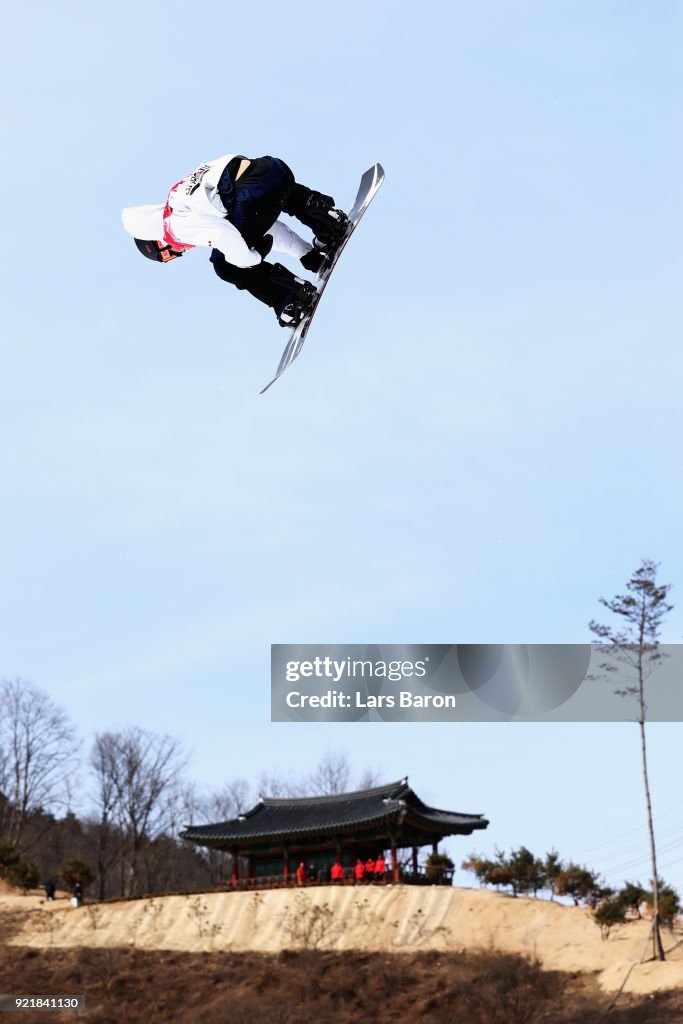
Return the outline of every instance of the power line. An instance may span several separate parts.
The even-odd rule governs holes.
[[[585,850],[586,851],[578,856],[582,859],[587,855],[596,850],[619,841],[624,838],[635,833],[640,832],[647,828],[647,822],[643,823],[624,832],[613,835],[607,839]],[[655,825],[663,818],[679,807],[683,805],[683,799],[673,804],[666,810],[656,815],[655,820]]]
[[[640,857],[632,859],[607,869],[602,873],[614,875],[621,874],[625,871],[633,869],[643,864],[646,865],[651,861],[648,853]],[[665,854],[673,850],[680,848],[681,844],[680,838],[674,841],[661,845],[657,851],[658,855]]]
[[[683,822],[673,828],[666,830],[655,830],[655,837],[658,849],[673,842],[683,842]],[[605,858],[609,861],[629,859],[631,853],[636,854],[638,850],[642,849],[644,844],[641,842],[625,848],[619,852],[622,856],[618,856],[616,850],[611,857]]]

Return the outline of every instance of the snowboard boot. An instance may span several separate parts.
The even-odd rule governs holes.
[[[317,290],[312,283],[296,276],[280,264],[275,264],[271,273],[271,278],[275,284],[287,286],[287,290],[284,300],[275,311],[280,326],[294,328],[310,313],[318,294]]]
[[[313,191],[306,202],[306,214],[310,225],[315,234],[314,246],[330,260],[347,234],[349,223],[347,215],[341,210],[334,207],[329,198]]]
[[[290,299],[278,315],[278,323],[284,327],[296,327],[311,311],[318,293],[316,288],[309,282],[305,282],[303,288],[297,293],[291,293]]]
[[[348,232],[349,222],[346,214],[341,210],[336,208],[334,198],[296,183],[288,196],[283,208],[284,212],[298,219],[310,229],[315,236],[314,244],[316,249],[331,259]]]

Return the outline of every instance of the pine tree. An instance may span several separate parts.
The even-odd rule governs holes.
[[[618,618],[618,625],[614,626],[591,621],[588,626],[601,644],[605,644],[609,655],[628,667],[633,681],[614,691],[620,696],[636,700],[641,747],[641,758],[649,837],[652,878],[653,934],[654,956],[661,961],[665,959],[661,936],[661,916],[656,858],[656,850],[648,769],[646,737],[646,681],[663,656],[658,648],[662,622],[673,606],[666,602],[670,585],[656,583],[658,564],[645,558],[626,584],[626,594],[618,595],[611,599],[600,598],[600,603]]]

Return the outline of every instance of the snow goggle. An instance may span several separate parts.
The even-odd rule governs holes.
[[[147,258],[153,261],[165,263],[170,261],[183,255],[183,253],[175,249],[170,245],[158,240],[146,240],[134,239],[138,251]]]
[[[183,253],[172,248],[172,246],[158,242],[159,260],[162,262],[166,262],[181,257]]]

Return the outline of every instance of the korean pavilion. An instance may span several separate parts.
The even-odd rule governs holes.
[[[436,854],[440,840],[453,835],[469,835],[488,826],[489,822],[481,815],[436,809],[423,803],[404,778],[396,783],[348,793],[300,798],[261,798],[254,808],[226,822],[186,827],[180,836],[183,840],[201,846],[223,851],[231,855],[232,868],[231,887],[238,888],[288,884],[293,880],[297,864],[303,861],[326,878],[334,861],[341,863],[349,877],[357,860],[375,859],[382,851],[386,856],[386,877],[388,881],[419,882],[418,851],[428,845]]]

